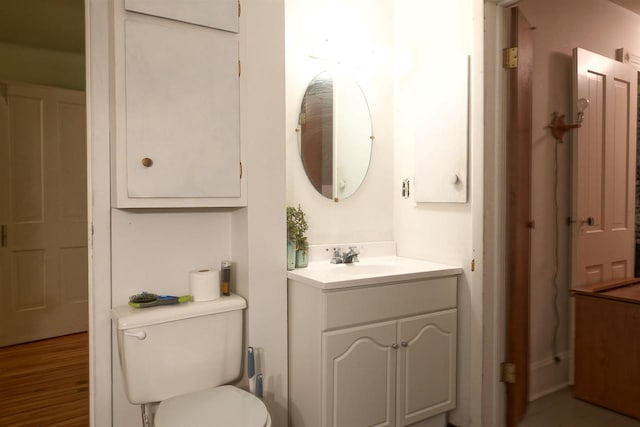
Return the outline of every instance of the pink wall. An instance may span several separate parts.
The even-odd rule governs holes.
[[[559,242],[558,274],[557,278],[558,294],[559,326],[556,343],[557,353],[563,360],[560,364],[553,364],[553,336],[556,324],[554,310],[555,233],[556,221],[554,214],[554,161],[556,144],[546,126],[550,121],[552,112],[571,115],[571,88],[572,48],[580,47],[611,58],[615,58],[615,50],[622,47],[634,53],[640,53],[640,16],[606,0],[521,0],[518,5],[533,28],[534,52],[533,129],[533,159],[532,218],[536,224],[532,234],[531,297],[531,381],[530,396],[534,398],[568,382],[567,360],[569,345],[568,335],[570,270],[569,230],[565,221],[570,212],[570,174],[571,154],[570,135],[565,136],[565,142],[558,146],[558,204]]]

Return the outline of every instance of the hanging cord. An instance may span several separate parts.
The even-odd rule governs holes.
[[[559,272],[559,228],[560,226],[558,218],[559,205],[558,204],[558,187],[559,183],[558,172],[558,154],[559,146],[562,141],[555,141],[554,164],[554,207],[553,212],[555,221],[554,238],[554,252],[555,256],[554,260],[553,289],[554,293],[553,295],[554,317],[553,335],[551,348],[555,363],[559,363],[560,360],[558,356],[557,347],[557,338],[559,329],[560,315],[557,303],[559,288],[558,280]]]

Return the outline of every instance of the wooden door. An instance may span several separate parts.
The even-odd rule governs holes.
[[[398,321],[398,340],[400,345],[398,358],[397,403],[396,407],[397,417],[397,426],[407,426],[454,408],[456,400],[456,334],[457,310],[454,309],[418,316]]]
[[[13,84],[6,85],[6,96],[0,96],[0,201],[0,220],[6,231],[0,256],[0,346],[58,336],[86,330],[88,325],[87,216],[85,94],[80,92],[51,88]]]
[[[322,425],[326,427],[364,427],[368,426],[391,427],[395,425],[395,398],[397,350],[393,346],[396,342],[396,322],[392,321],[323,333],[323,411],[324,419]]]
[[[239,95],[238,42],[236,34],[202,27],[131,15],[125,22],[125,73],[126,101],[124,105],[126,116],[126,167],[128,196],[133,198],[210,197],[240,197]]]
[[[583,126],[574,133],[573,153],[572,214],[574,221],[572,229],[572,287],[634,276],[634,231],[636,142],[637,69],[630,66],[577,47],[574,51],[574,103],[581,98],[589,99],[589,107],[585,110]]]
[[[518,66],[509,70],[508,83],[509,95],[507,146],[507,271],[506,320],[507,324],[506,339],[506,362],[514,367],[515,379],[506,382],[507,396],[507,426],[512,427],[517,425],[522,418],[526,410],[528,398],[529,360],[529,312],[530,262],[531,166],[531,148],[533,44],[529,24],[518,8],[512,8],[511,13],[510,47],[518,47]]]

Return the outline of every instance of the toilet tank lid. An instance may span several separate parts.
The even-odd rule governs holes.
[[[240,296],[233,294],[229,296],[222,296],[218,299],[211,301],[182,303],[178,304],[145,308],[134,308],[128,305],[125,305],[112,308],[111,315],[118,329],[123,330],[163,323],[184,319],[226,312],[237,310],[241,310],[247,307],[246,301]]]

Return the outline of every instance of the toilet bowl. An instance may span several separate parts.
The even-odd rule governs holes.
[[[155,427],[212,427],[216,426],[225,427],[271,427],[270,417],[262,401],[248,392],[232,386],[221,386],[218,387],[171,398],[160,403],[155,416]]]
[[[111,313],[117,330],[118,350],[126,394],[129,401],[142,406],[144,425],[147,405],[157,404],[153,423],[154,427],[271,427],[271,421],[268,411],[261,399],[246,391],[228,384],[241,376],[242,346],[242,310],[246,308],[246,301],[240,296],[232,295],[205,302],[191,302],[173,305],[147,308],[134,308],[127,305],[113,308]]]

